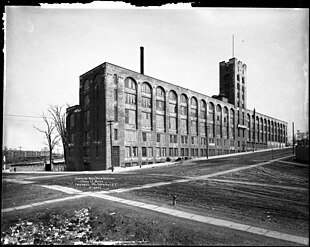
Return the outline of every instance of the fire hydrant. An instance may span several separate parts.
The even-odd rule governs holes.
[[[173,206],[177,205],[176,204],[176,197],[177,196],[173,195]]]

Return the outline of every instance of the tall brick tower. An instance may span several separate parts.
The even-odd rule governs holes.
[[[228,62],[223,61],[219,63],[220,70],[219,68],[220,76],[220,94],[228,98],[228,102],[232,104],[241,109],[246,109],[247,106],[246,101],[246,81],[247,83],[246,72],[247,66],[243,63],[235,58],[231,58]]]

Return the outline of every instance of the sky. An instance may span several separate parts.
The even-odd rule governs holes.
[[[292,121],[296,130],[305,131],[309,128],[308,116],[309,112],[309,9],[223,8],[134,8],[73,8],[72,4],[70,8],[11,6],[5,8],[4,87],[3,146],[25,150],[43,150],[45,139],[44,135],[35,129],[32,125],[44,129],[45,126],[40,117],[50,105],[75,105],[79,103],[79,76],[104,62],[108,62],[131,70],[139,72],[140,46],[144,46],[144,74],[168,82],[211,96],[219,93],[219,62],[229,60],[232,56],[232,38],[234,34],[234,56],[247,65],[247,108],[284,121],[288,122],[288,136],[292,134]]]

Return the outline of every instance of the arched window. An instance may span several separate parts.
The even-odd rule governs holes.
[[[257,142],[261,141],[260,140],[259,129],[259,118],[257,115],[255,121],[256,119],[256,123],[255,132],[257,138]]]
[[[252,120],[252,141],[255,142],[256,141],[255,130],[255,118],[253,114],[251,118]]]
[[[175,91],[171,90],[169,93],[169,100],[174,101],[178,100],[177,99],[177,95]]]
[[[159,86],[159,87],[156,88],[156,130],[159,131],[165,131],[166,126],[165,121],[166,123],[165,108],[165,92],[163,88]]]
[[[188,99],[186,95],[185,94],[181,94],[181,110],[180,114],[187,117],[188,111]]]
[[[214,105],[211,101],[208,105],[209,110],[208,111],[208,126],[210,126],[210,130],[209,128],[208,131],[209,137],[213,138],[215,136],[214,133],[215,127],[214,129],[215,124],[214,126],[215,123],[214,118],[215,114],[214,110],[215,111]]]
[[[113,76],[113,81],[114,85],[117,85],[118,83],[118,77],[115,73]]]
[[[278,142],[281,142],[281,138],[280,129],[280,125],[278,122]]]
[[[207,104],[206,103],[204,100],[199,101],[201,102],[200,105],[200,118],[202,119],[206,119]]]
[[[198,115],[198,106],[197,108],[198,104],[197,99],[194,97],[192,97],[191,100],[191,129],[192,131],[190,132],[194,135],[197,135],[198,133],[198,123],[197,119]]]
[[[75,119],[75,117],[74,113],[71,113],[69,116],[70,128],[73,128],[75,124],[75,120],[74,122]]]
[[[141,117],[141,128],[144,129],[148,130],[152,130],[152,121],[153,117],[152,112],[152,89],[149,83],[145,82],[141,85],[142,96],[141,97],[141,110],[142,108]]]
[[[223,123],[224,121],[223,128],[223,138],[228,139],[229,139],[229,125],[228,112],[228,108],[225,106],[223,110]]]
[[[176,115],[178,106],[177,103],[177,95],[175,91],[171,90],[169,93],[169,114],[170,112],[169,121],[169,130],[176,132],[178,127],[177,124],[177,119]]]
[[[89,80],[88,79],[84,82],[83,87],[84,93],[88,92],[90,84],[89,86]]]
[[[261,138],[260,136],[260,141],[263,142],[263,130],[264,132],[263,127],[263,119],[261,116],[260,121],[260,134]]]
[[[188,103],[188,99],[186,95],[185,94],[181,94],[181,103],[186,103],[187,104]]]
[[[99,110],[100,105],[99,102],[99,85],[101,76],[98,74],[97,74],[94,79],[94,86],[93,95],[93,105],[94,107],[92,108],[94,121],[94,138],[95,140],[99,140],[99,115],[100,117]],[[114,110],[116,105],[117,108],[117,99],[117,98],[115,99],[115,95],[114,97],[114,105]],[[115,111],[114,114],[114,120],[118,121],[117,116],[115,116]],[[118,90],[114,88],[114,91],[116,90]],[[114,96],[115,94],[115,92],[114,92]]]
[[[136,81],[132,78],[131,77],[127,77],[125,80],[125,124],[133,128],[137,128],[137,85]]]
[[[267,143],[268,138],[267,125],[267,121],[268,120],[264,119],[264,129],[265,143]]]
[[[271,123],[271,141],[274,141],[274,124],[272,120]]]
[[[230,109],[230,116],[229,116],[230,118],[229,123],[230,127],[230,131],[229,135],[231,139],[234,139],[235,137],[235,113],[233,109]]]
[[[146,82],[144,82],[141,87],[141,91],[145,93],[150,94],[152,93],[152,89],[150,85]]]
[[[188,133],[188,99],[187,95],[183,93],[182,95],[181,93],[180,99],[181,103],[180,104],[180,116],[181,114],[180,121],[180,130],[181,134],[183,134],[187,135]]]
[[[216,106],[216,110],[215,127],[215,133],[217,138],[222,138],[222,109],[220,105],[218,105]]]
[[[137,86],[137,85],[136,81],[132,78],[131,77],[127,77],[125,80],[125,88],[132,89],[136,90]]]
[[[196,106],[196,108],[198,104],[197,103],[197,99],[194,97],[192,97],[191,100],[191,104],[192,106]]]
[[[197,99],[194,97],[192,97],[191,100],[191,116],[193,117],[197,117],[198,115],[198,109],[197,104],[198,106]]]
[[[159,97],[165,97],[165,91],[162,87],[158,86],[156,89],[156,96]]]

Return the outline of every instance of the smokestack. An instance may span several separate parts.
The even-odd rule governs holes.
[[[142,45],[140,48],[140,73],[143,74],[144,74],[144,48]]]

